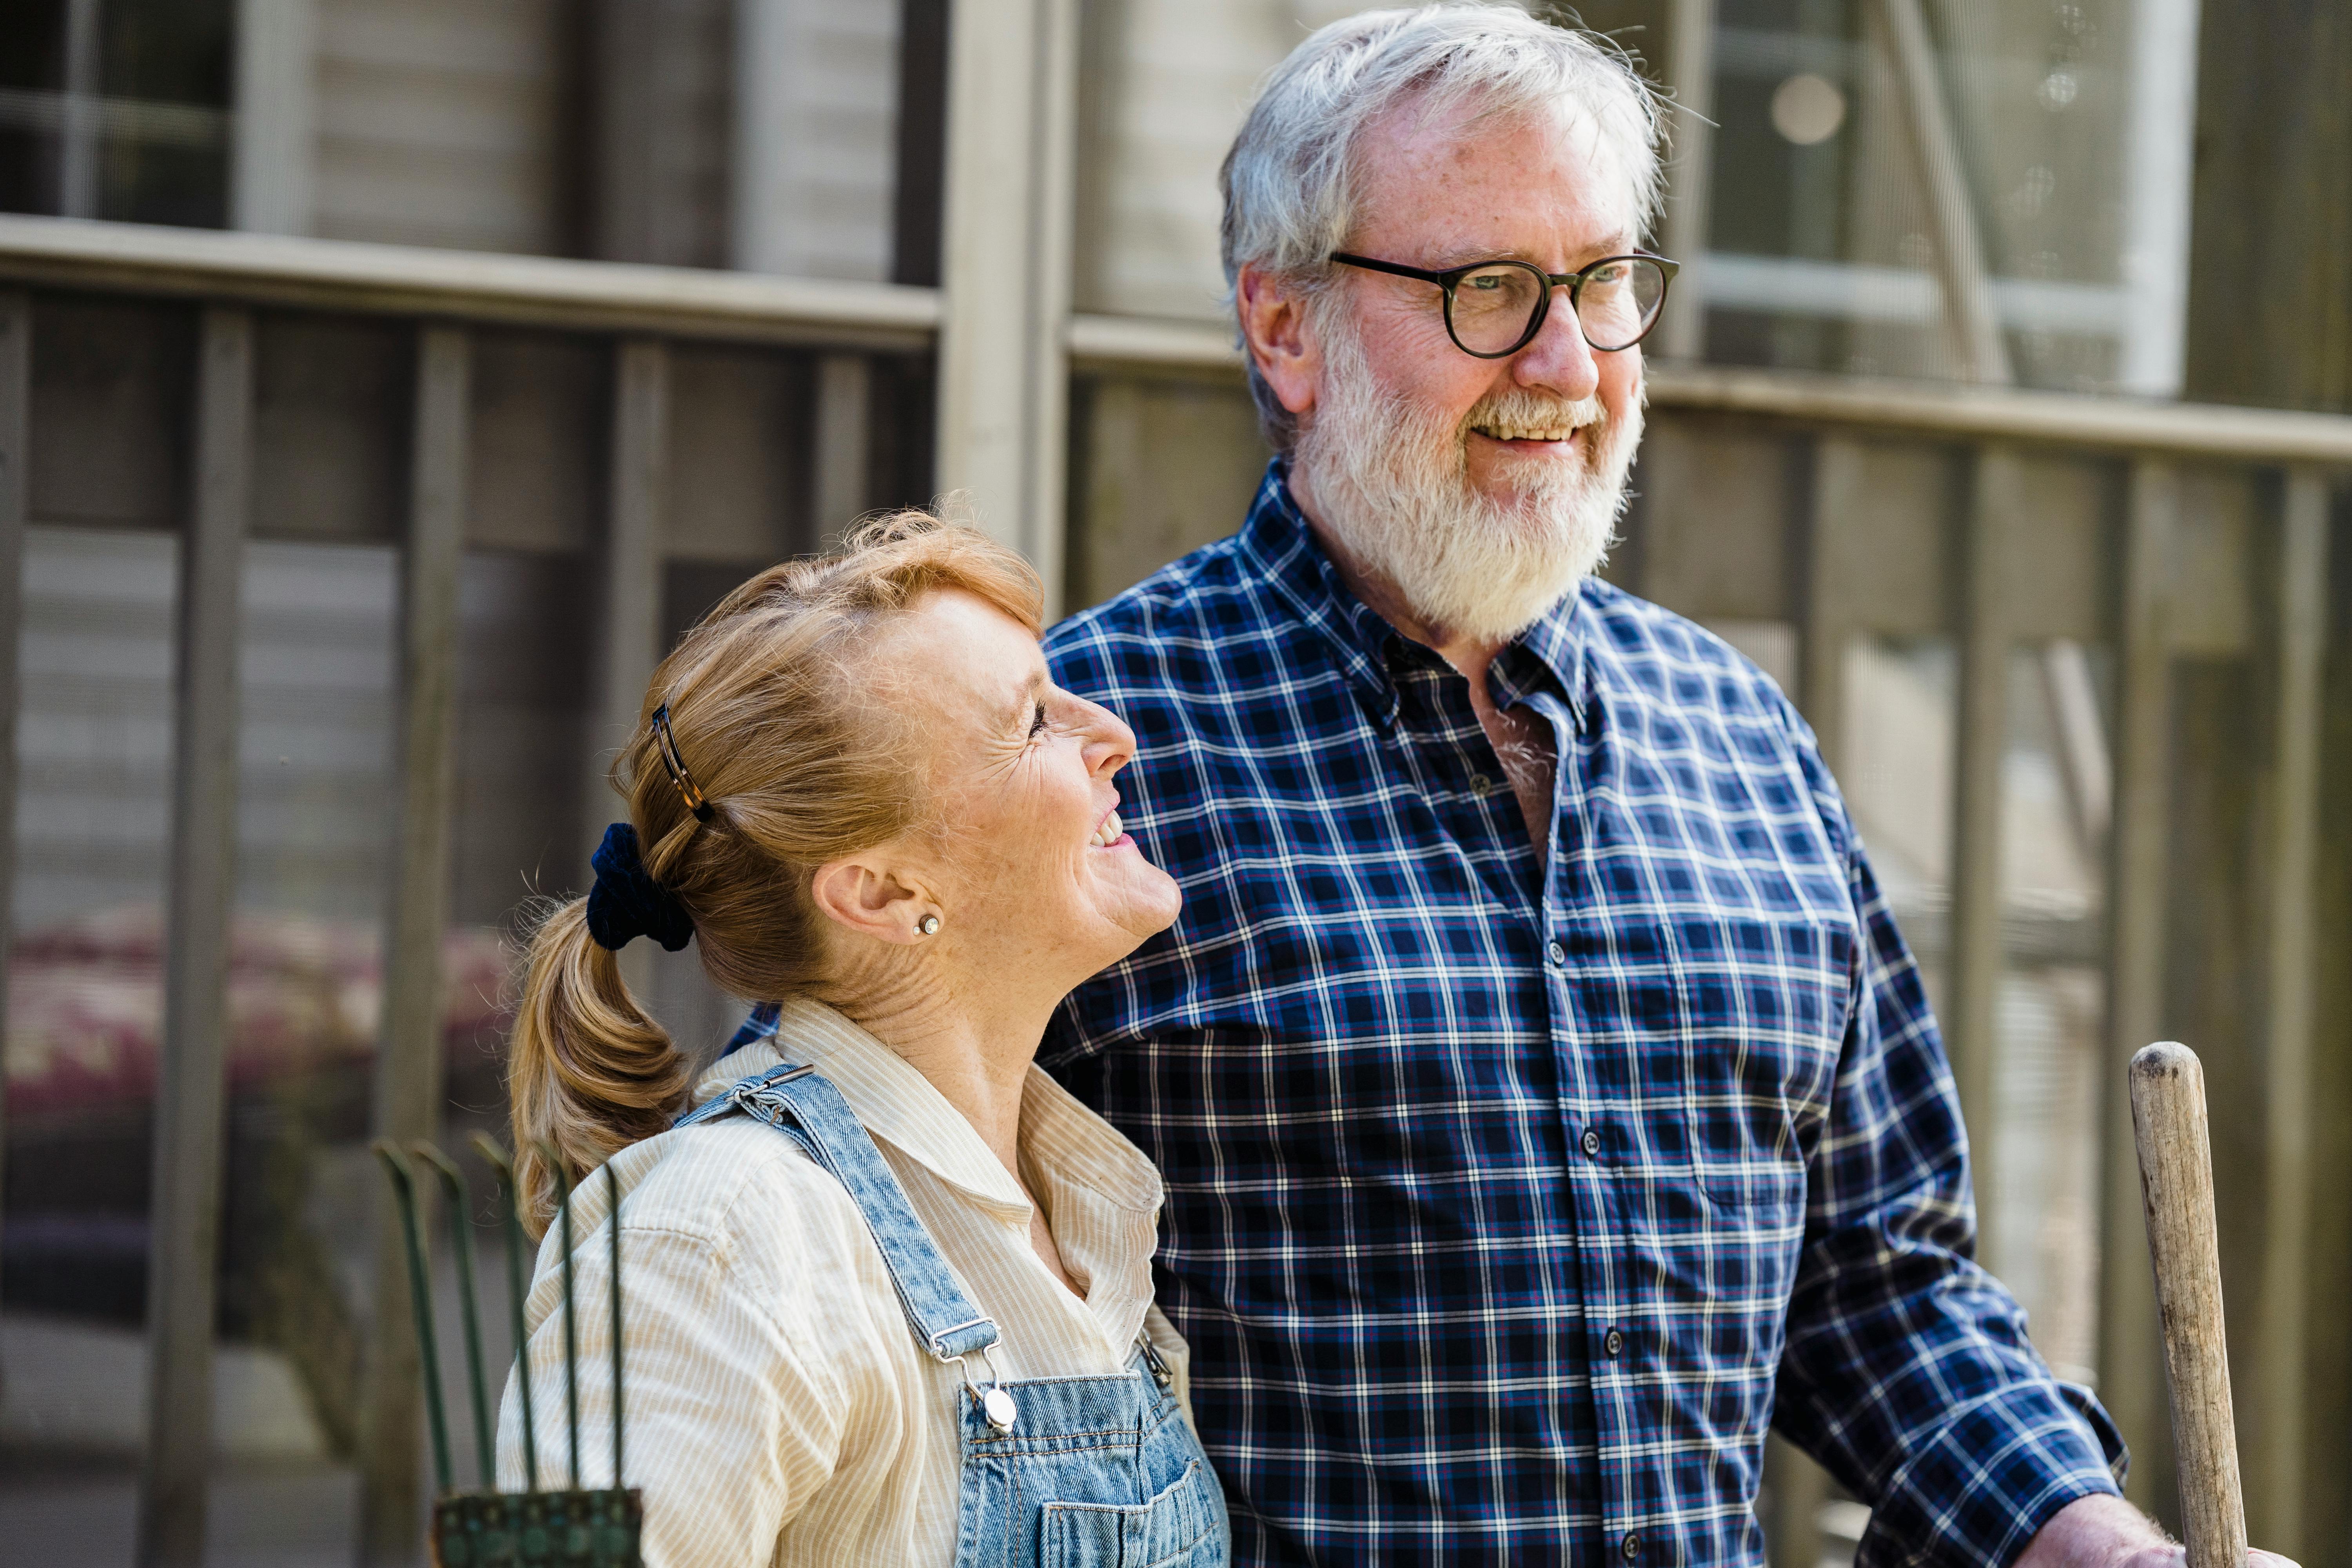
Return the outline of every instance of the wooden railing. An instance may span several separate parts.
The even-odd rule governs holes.
[[[2259,927],[2259,995],[2233,1039],[2196,1041],[2255,1127],[2260,1170],[2225,1170],[2224,1212],[2259,1217],[2234,1238],[2232,1283],[2247,1285],[2241,1384],[2262,1425],[2249,1464],[2258,1537],[2292,1551],[2302,1499],[2327,1454],[2312,1447],[2313,1293],[2341,1264],[2347,1238],[2315,1235],[2315,1192],[2344,1175],[2320,1051],[2345,1044],[2319,1008],[2319,942],[2344,942],[2342,911],[2322,904],[2322,778],[2340,759],[2326,748],[2332,505],[2352,455],[2352,418],[1655,363],[1639,500],[1612,573],[1638,591],[1705,621],[1784,627],[1790,688],[1835,769],[1849,752],[1846,650],[1860,637],[1948,638],[1958,668],[1948,905],[1938,927],[1944,1023],[1980,1170],[1995,1168],[1995,1013],[2004,962],[2048,937],[2002,931],[2002,773],[2011,650],[2059,640],[2113,651],[2105,745],[2113,784],[2103,928],[2085,937],[2105,971],[2100,1393],[2143,1456],[2162,1456],[2165,1417],[2121,1068],[2134,1048],[2175,1028],[2215,887],[2184,881],[2173,848],[2211,806],[2213,769],[2251,770],[2242,841],[2254,856],[2221,890]],[[214,1234],[222,1148],[225,943],[233,881],[238,550],[257,531],[336,533],[340,523],[256,518],[256,343],[282,321],[357,318],[407,333],[407,406],[394,411],[405,476],[388,537],[403,546],[398,821],[374,1117],[384,1136],[427,1136],[441,1110],[436,1026],[450,838],[457,567],[467,546],[573,526],[482,514],[482,468],[514,460],[486,426],[480,366],[516,333],[558,334],[601,375],[603,489],[585,537],[600,562],[592,687],[603,740],[627,732],[658,646],[661,562],[728,515],[681,507],[678,437],[723,405],[720,382],[684,386],[679,366],[703,349],[800,354],[809,466],[790,502],[756,482],[757,442],[703,444],[697,460],[744,464],[741,549],[796,549],[874,500],[873,366],[924,354],[941,329],[941,297],[929,290],[0,216],[0,891],[10,884],[21,541],[27,522],[93,521],[43,513],[44,478],[103,407],[44,408],[43,321],[93,300],[147,308],[142,331],[191,333],[186,384],[162,395],[191,431],[179,496],[147,521],[183,531],[163,1089],[155,1135],[148,1525],[163,1538],[199,1523],[207,1442]],[[383,1294],[371,1352],[365,1458],[373,1526],[396,1543],[415,1497],[413,1334],[396,1293]],[[1067,323],[1066,363],[1087,377],[1238,381],[1232,342],[1214,327],[1082,316]],[[2240,668],[2262,706],[2255,759],[2207,756],[2182,741],[2182,668],[2200,661]],[[2157,1496],[2164,1466],[2143,1459],[2134,1494]]]

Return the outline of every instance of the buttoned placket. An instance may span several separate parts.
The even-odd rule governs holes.
[[[1593,700],[1585,681],[1586,657],[1574,628],[1538,627],[1549,635],[1549,658],[1531,646],[1507,650],[1516,669],[1499,664],[1494,692],[1498,707],[1528,705],[1549,722],[1554,742],[1554,783],[1547,860],[1542,868],[1539,915],[1561,1116],[1570,1148],[1569,1182],[1580,1244],[1575,1253],[1587,1378],[1599,1463],[1600,1535],[1594,1545],[1603,1559],[1633,1563],[1649,1549],[1635,1523],[1650,1507],[1638,1454],[1640,1379],[1623,1325],[1635,1321],[1642,1279],[1639,1233],[1626,1206],[1617,1175],[1633,1142],[1612,1113],[1631,1103],[1632,1084],[1620,1081],[1622,1062],[1595,1056],[1585,1047],[1584,1008],[1603,1004],[1585,994],[1586,967],[1577,962],[1579,929],[1604,908],[1603,890],[1591,880],[1595,805],[1584,764],[1592,744]]]
[[[1643,1511],[1642,1478],[1633,1461],[1638,1381],[1619,1325],[1631,1321],[1639,1282],[1637,1242],[1627,1224],[1616,1175],[1627,1145],[1624,1129],[1614,1124],[1611,1110],[1629,1103],[1628,1086],[1614,1081],[1616,1064],[1585,1049],[1583,967],[1577,961],[1577,925],[1600,907],[1599,889],[1589,883],[1591,801],[1584,763],[1584,717],[1549,689],[1521,699],[1549,721],[1556,747],[1549,856],[1543,870],[1540,917],[1547,945],[1546,977],[1563,1122],[1570,1149],[1569,1185],[1580,1243],[1575,1252],[1589,1393],[1599,1462],[1600,1551],[1603,1558],[1620,1561],[1631,1521]]]

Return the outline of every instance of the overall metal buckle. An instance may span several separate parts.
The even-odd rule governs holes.
[[[984,1388],[974,1382],[969,1364],[969,1355],[956,1358],[967,1392],[980,1405],[992,1428],[1000,1434],[1009,1432],[1018,1420],[1018,1405],[1001,1384],[1001,1380],[987,1349],[976,1352],[986,1366],[989,1381]]]

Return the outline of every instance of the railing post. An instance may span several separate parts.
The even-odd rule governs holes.
[[[814,504],[814,542],[820,544],[855,521],[868,506],[867,466],[870,448],[871,360],[859,354],[826,354],[818,360],[815,420]]]
[[[12,910],[15,884],[17,763],[18,666],[22,629],[21,584],[24,536],[29,507],[29,406],[32,318],[29,294],[20,290],[0,290],[0,1062],[7,1056],[8,958],[13,934]],[[5,1171],[6,1116],[5,1073],[0,1070],[0,1171]],[[0,1364],[0,1388],[5,1388],[6,1368]]]
[[[664,528],[667,506],[670,409],[670,358],[666,343],[640,338],[616,345],[609,500],[602,553],[590,752],[580,861],[567,871],[585,884],[587,858],[608,823],[625,813],[607,781],[613,759],[634,737],[643,699],[658,661],[661,634]],[[621,955],[625,982],[641,994],[651,980],[650,944],[635,944]]]
[[[1834,775],[1846,763],[1846,644],[1853,629],[1838,578],[1842,520],[1853,516],[1863,479],[1861,449],[1852,438],[1826,434],[1815,437],[1807,510],[1798,521],[1796,601],[1798,605],[1798,707],[1812,729],[1822,761]],[[1769,1559],[1775,1568],[1815,1568],[1822,1552],[1819,1512],[1830,1496],[1828,1473],[1795,1446],[1776,1435],[1769,1437],[1764,1460],[1765,1484],[1770,1494]]]
[[[2315,861],[2318,851],[2323,673],[2327,622],[2329,488],[2326,475],[2297,468],[2286,476],[2277,567],[2273,791],[2266,845],[2268,899],[2265,1217],[2258,1367],[2260,1430],[2253,1455],[2253,1521],[2264,1548],[2298,1559],[2311,1545],[2304,1530],[2310,1369],[2308,1357],[2315,1131],[2313,1126],[2312,1009]]]
[[[231,223],[238,230],[302,236],[313,228],[318,135],[316,89],[319,22],[317,0],[236,0],[234,142],[230,183]]]
[[[1860,448],[1849,438],[1823,434],[1814,441],[1814,468],[1800,551],[1798,706],[1813,731],[1822,757],[1833,773],[1845,763],[1846,644],[1852,631],[1837,577],[1840,520],[1853,514],[1862,480]]]
[[[1977,1196],[1979,1260],[1994,1258],[2000,1219],[1992,1178],[1997,1171],[1998,998],[2000,967],[2002,765],[2006,745],[2009,635],[2002,602],[2010,519],[2016,508],[2019,481],[2016,455],[2002,447],[1986,446],[1977,452],[1961,550],[1959,644],[1947,1040],[1966,1122]]]
[[[1659,353],[1678,360],[1698,360],[1704,353],[1706,259],[1710,215],[1711,124],[1717,0],[1670,0],[1668,14],[1668,69],[1673,94],[1670,179],[1660,244],[1685,268],[1677,288],[1669,292],[1659,333]]]
[[[375,1135],[404,1143],[434,1136],[439,1123],[442,1097],[442,943],[448,910],[457,692],[458,597],[469,471],[470,338],[460,328],[427,326],[417,340],[408,528],[402,564],[398,797],[392,889],[385,933],[383,1027],[374,1079]],[[382,1287],[375,1292],[362,1450],[361,1557],[367,1563],[406,1563],[415,1556],[419,1520],[417,1416],[420,1393],[416,1329],[404,1290]],[[396,1217],[386,1201],[377,1227],[374,1276],[383,1286],[399,1279],[404,1265]]]
[[[213,307],[203,312],[196,373],[193,503],[181,545],[173,821],[165,944],[164,1024],[155,1103],[147,1312],[149,1436],[140,1497],[138,1560],[143,1568],[176,1568],[202,1562],[212,1422],[212,1342],[224,1142],[226,1017],[236,858],[238,718],[237,667],[242,543],[250,511],[255,331],[250,311]]]
[[[968,489],[989,531],[1026,553],[1046,584],[1048,620],[1059,613],[1062,593],[1067,407],[1067,354],[1076,47],[1076,0],[953,0],[950,24],[950,78],[936,474],[940,489]]]
[[[2126,1489],[2133,1501],[2153,1510],[2168,1489],[2172,1465],[2159,1333],[2126,1073],[2135,1052],[2166,1035],[2163,1003],[2170,805],[2172,552],[2182,493],[2179,471],[2168,460],[2146,457],[2132,463],[2125,528],[2119,634],[2119,692],[2107,900],[2110,937],[2106,1045],[2099,1084],[2102,1148],[2099,1393],[2135,1458]]]
[[[58,135],[58,212],[65,217],[88,219],[100,217],[104,38],[101,0],[65,0],[64,21],[62,122]]]

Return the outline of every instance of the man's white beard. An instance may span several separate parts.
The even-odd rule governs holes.
[[[1328,372],[1311,420],[1300,434],[1293,458],[1318,505],[1321,521],[1358,566],[1386,577],[1429,630],[1475,638],[1508,640],[1555,605],[1603,560],[1625,500],[1625,482],[1643,426],[1639,405],[1613,422],[1597,398],[1570,401],[1518,388],[1483,400],[1457,425],[1412,405],[1379,386],[1351,323],[1335,320],[1323,331]],[[1503,456],[1498,473],[1517,494],[1499,500],[1475,489],[1467,475],[1467,438],[1476,426],[1582,429],[1583,461]]]

